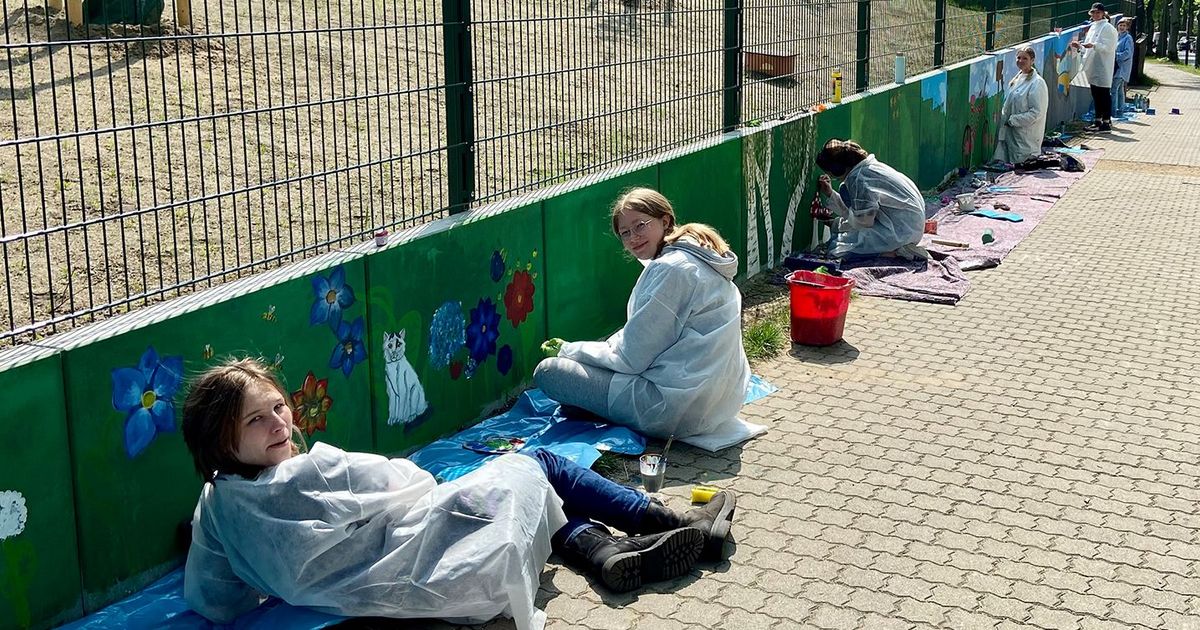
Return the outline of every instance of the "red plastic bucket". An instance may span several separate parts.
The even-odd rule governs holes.
[[[855,283],[852,278],[839,277],[801,270],[794,272],[787,277],[790,291],[791,337],[794,343],[815,346],[829,345],[837,342],[843,338],[845,320],[850,301],[851,291]]]

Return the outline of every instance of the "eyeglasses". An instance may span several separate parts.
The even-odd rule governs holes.
[[[650,219],[646,219],[635,224],[631,229],[618,232],[619,238],[623,241],[628,241],[635,236],[641,236],[645,233],[647,226],[653,221]]]

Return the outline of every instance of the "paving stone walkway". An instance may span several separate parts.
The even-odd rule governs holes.
[[[972,273],[973,290],[956,308],[867,298],[854,301],[843,344],[827,349],[800,349],[756,369],[784,390],[746,408],[748,420],[771,425],[769,435],[714,457],[679,447],[666,493],[671,506],[683,509],[693,479],[739,491],[736,552],[729,562],[701,567],[684,578],[631,594],[610,595],[564,566],[549,566],[540,597],[553,629],[621,630],[631,628],[808,629],[1200,629],[1200,353],[1200,77],[1152,64],[1147,70],[1163,84],[1150,95],[1158,113],[1083,142],[1107,150],[1102,162],[1057,204],[1045,222],[997,269]],[[511,628],[508,621],[493,621],[486,628]]]

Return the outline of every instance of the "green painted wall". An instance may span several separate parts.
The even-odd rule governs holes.
[[[956,162],[947,163],[945,151],[947,122],[947,74],[943,71],[936,71],[922,78],[920,82],[920,103],[917,108],[921,133],[917,142],[919,150],[917,184],[924,190],[930,189],[938,185],[948,171],[957,166]]]
[[[187,546],[177,536],[178,525],[190,519],[201,484],[179,430],[179,412],[188,379],[226,357],[258,356],[278,366],[288,392],[299,392],[301,407],[312,407],[312,396],[303,394],[306,375],[327,382],[326,395],[332,402],[324,416],[300,413],[297,421],[311,441],[322,440],[350,449],[372,449],[368,382],[371,368],[363,353],[348,362],[349,370],[331,368],[331,360],[365,333],[364,262],[360,257],[331,268],[109,336],[82,343],[65,354],[64,369],[77,504],[79,540],[85,607],[90,611],[138,589],[174,565]],[[142,384],[143,391],[157,386],[169,406],[161,407],[163,426],[142,449],[128,437],[128,430],[144,405],[139,404],[131,411],[121,408],[117,370]],[[316,291],[313,280],[328,278],[340,269],[354,298],[341,313],[343,338],[338,340],[329,318],[314,322],[314,304],[324,303],[326,291]],[[152,397],[135,393],[133,397],[149,402]]]
[[[947,70],[947,110],[945,120],[944,162],[951,167],[970,168],[975,154],[976,134],[971,115],[971,104],[968,97],[970,80],[970,68],[966,64]]]
[[[43,356],[23,365],[0,372],[0,390],[6,392],[5,412],[0,417],[0,430],[8,446],[0,462],[0,628],[21,628],[50,625],[77,617],[82,611],[72,486],[65,406],[63,400],[61,354],[40,352]]]
[[[628,188],[641,186],[659,187],[658,166],[651,166],[560,195],[544,201],[545,268],[559,271],[546,278],[547,336],[573,340],[598,339],[610,333],[625,321],[626,305],[630,291],[642,268],[636,260],[625,254],[619,239],[611,231],[610,208],[617,197]]]
[[[387,453],[405,452],[477,421],[487,407],[528,379],[541,356],[540,345],[546,338],[547,312],[541,202],[477,221],[460,223],[453,227],[367,257],[371,322],[369,345],[374,406],[372,416],[376,434],[376,450]],[[396,347],[402,332],[406,349],[402,360]],[[390,336],[391,350],[384,350]]]
[[[745,277],[746,220],[743,210],[742,137],[735,137],[708,148],[665,161],[659,165],[659,190],[672,202],[681,223],[699,222],[709,224],[719,231],[739,257],[739,278]]]

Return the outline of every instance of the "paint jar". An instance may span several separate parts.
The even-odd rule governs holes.
[[[987,244],[991,243],[995,241],[995,237],[993,231],[990,229],[985,229],[981,239],[983,244]]]
[[[713,496],[719,492],[719,489],[711,486],[701,485],[696,485],[691,492],[691,499],[692,503],[706,504],[712,500]]]
[[[657,493],[661,490],[665,476],[666,461],[662,460],[660,454],[644,454],[639,459],[639,470],[641,474],[643,487],[647,493]]]
[[[378,247],[382,247],[387,244],[388,236],[389,232],[385,229],[375,232],[374,237],[375,245]]]
[[[938,221],[933,219],[925,220],[924,229],[924,233],[936,235],[938,226]]]
[[[894,59],[894,70],[895,82],[901,84],[905,83],[906,73],[906,62],[904,52],[896,52]]]
[[[974,194],[972,193],[965,193],[956,196],[955,199],[958,205],[958,212],[963,213],[970,213],[975,211]]]
[[[835,68],[832,73],[832,96],[831,101],[834,103],[842,103],[842,73],[840,68]]]

